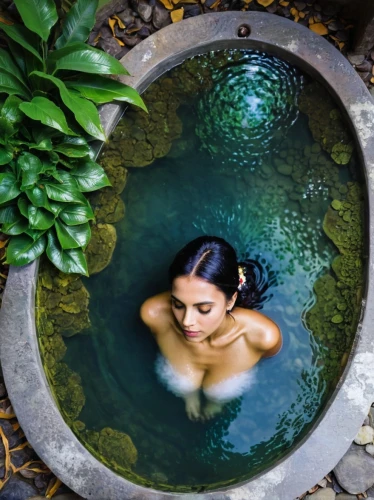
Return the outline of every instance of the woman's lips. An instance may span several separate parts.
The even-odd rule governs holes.
[[[197,335],[201,332],[197,331],[193,331],[183,330],[184,334],[189,337],[194,337],[199,336]]]

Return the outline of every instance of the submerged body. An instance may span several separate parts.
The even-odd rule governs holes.
[[[235,294],[231,301],[227,301],[223,293],[212,284],[195,276],[181,276],[174,280],[172,290],[152,297],[145,302],[141,309],[141,316],[154,335],[162,355],[156,363],[156,370],[160,378],[171,391],[185,399],[187,415],[192,419],[210,418],[220,411],[224,403],[239,396],[250,387],[254,380],[254,368],[261,358],[274,355],[280,350],[282,343],[281,332],[274,322],[259,312],[234,306],[236,298]],[[201,409],[200,389],[204,394],[208,402],[202,413]]]

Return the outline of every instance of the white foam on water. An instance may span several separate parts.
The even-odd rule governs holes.
[[[254,367],[251,370],[240,373],[203,389],[205,396],[209,399],[217,402],[224,403],[228,402],[242,395],[250,389],[256,380],[256,371]]]
[[[177,396],[184,396],[189,394],[197,390],[197,388],[193,382],[186,376],[179,373],[175,369],[167,359],[163,355],[159,354],[156,360],[155,365],[155,370],[158,377],[161,382],[165,385],[168,390]]]

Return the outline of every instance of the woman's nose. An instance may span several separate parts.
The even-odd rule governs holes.
[[[186,310],[183,320],[183,326],[187,328],[193,326],[195,323],[194,312],[191,310]]]

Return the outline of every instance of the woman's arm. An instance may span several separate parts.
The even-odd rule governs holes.
[[[254,348],[261,352],[261,357],[265,358],[274,356],[280,351],[283,343],[282,335],[280,330],[276,323],[266,316],[256,311],[250,311],[250,316],[248,319],[248,333],[247,338],[252,348]]]
[[[160,326],[162,326],[162,324],[165,329],[165,321],[167,321],[167,315],[170,310],[170,292],[165,292],[152,297],[151,297],[145,301],[142,305],[140,309],[140,316],[142,320],[150,329],[153,334],[157,334],[160,330]]]

